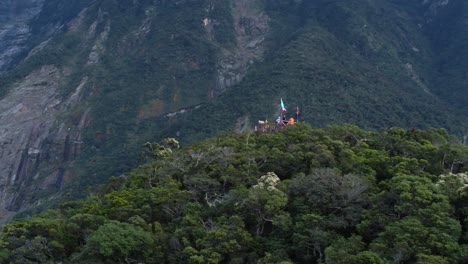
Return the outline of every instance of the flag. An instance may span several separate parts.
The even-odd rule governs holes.
[[[282,98],[281,97],[280,106],[281,106],[281,110],[282,112],[286,112],[286,109],[283,102]]]
[[[297,106],[296,109],[296,115],[299,115],[300,111],[299,106]]]

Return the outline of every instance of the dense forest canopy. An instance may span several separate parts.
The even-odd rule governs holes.
[[[19,219],[4,226],[0,234],[0,263],[366,263],[468,263],[468,146],[461,144],[442,129],[429,129],[425,130],[393,128],[379,132],[366,131],[352,125],[334,126],[316,129],[301,123],[273,133],[248,132],[220,136],[180,149],[177,140],[167,139],[159,143],[146,143],[142,150],[149,162],[121,176],[112,178],[109,184],[91,190],[85,200],[64,202],[57,208],[29,218]]]

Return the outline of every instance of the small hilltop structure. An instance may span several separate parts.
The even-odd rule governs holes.
[[[280,102],[280,114],[272,124],[268,119],[262,120],[258,120],[258,123],[255,125],[254,130],[260,132],[269,132],[276,131],[282,129],[287,126],[291,126],[295,124],[299,121],[300,109],[298,105],[296,108],[296,118],[293,117],[287,118],[286,113],[287,111],[283,101],[281,97]]]

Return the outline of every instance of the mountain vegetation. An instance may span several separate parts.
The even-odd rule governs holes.
[[[175,139],[169,138],[157,143],[147,143],[141,148],[147,163],[121,176],[112,178],[109,184],[89,190],[86,200],[63,201],[59,207],[29,218],[16,220],[4,226],[0,234],[0,262],[7,263],[467,263],[468,256],[468,146],[462,144],[443,129],[414,129],[392,128],[378,132],[363,130],[353,125],[312,128],[303,122],[276,132],[262,133],[250,131],[238,134],[228,134],[202,141],[181,149]]]
[[[112,25],[106,50],[116,51],[118,55],[106,51],[93,74],[94,86],[100,88],[90,115],[90,122],[84,133],[85,146],[75,173],[86,182],[101,182],[110,175],[121,173],[138,164],[137,155],[129,159],[127,153],[137,154],[136,146],[146,141],[176,136],[185,145],[226,131],[250,129],[255,121],[276,118],[280,96],[285,98],[289,110],[299,105],[302,113],[301,119],[317,126],[324,126],[331,123],[353,123],[368,129],[375,129],[396,126],[411,128],[443,127],[460,136],[467,132],[461,127],[466,123],[463,97],[451,95],[465,94],[463,77],[457,85],[437,66],[446,60],[445,67],[462,71],[465,67],[456,64],[441,53],[442,47],[436,31],[453,27],[453,34],[448,41],[454,45],[453,53],[466,52],[461,47],[459,20],[453,21],[448,18],[450,10],[465,10],[460,1],[450,4],[437,15],[437,21],[426,22],[429,7],[392,1],[322,1],[258,1],[258,5],[270,19],[270,29],[263,44],[267,50],[263,59],[254,61],[245,78],[238,84],[214,98],[208,95],[216,88],[213,80],[225,50],[233,50],[238,42],[233,21],[233,4],[228,1],[180,1],[176,3],[141,1],[137,4],[122,1],[118,10],[113,4],[102,2],[99,7],[108,9]],[[143,13],[152,25],[150,33],[134,36],[145,24],[140,20]],[[201,21],[206,16],[217,23],[209,36]],[[170,116],[166,114],[187,108],[186,113]],[[246,30],[258,26],[247,22]],[[212,6],[208,12],[205,6]]]
[[[0,100],[11,101],[9,95],[44,67],[52,67],[57,80],[40,80],[26,90],[33,91],[35,86],[57,85],[59,92],[50,97],[58,100],[37,108],[44,114],[51,105],[49,121],[40,120],[20,136],[21,124],[13,128],[5,127],[1,132],[7,143],[17,138],[25,139],[17,149],[0,152],[0,158],[9,156],[8,169],[0,173],[2,192],[14,198],[4,202],[8,211],[20,211],[33,205],[47,207],[57,192],[69,192],[73,198],[83,197],[87,187],[107,182],[110,176],[123,174],[144,163],[139,146],[168,137],[177,138],[183,147],[222,133],[249,131],[258,120],[274,120],[278,115],[280,97],[285,100],[288,115],[293,116],[296,105],[302,110],[299,119],[320,128],[333,124],[353,123],[364,129],[376,131],[396,126],[411,129],[443,128],[467,142],[468,138],[467,77],[468,50],[466,46],[468,4],[461,0],[429,0],[421,1],[385,0],[134,0],[44,0],[42,11],[30,22],[31,34],[28,48],[16,57],[13,65],[0,75]],[[18,99],[17,109],[27,110],[26,103]],[[282,180],[285,175],[273,170],[267,170],[262,173],[275,172]],[[370,239],[363,237],[365,245],[369,245]],[[454,170],[461,166],[455,161]]]
[[[268,1],[265,8],[272,19],[272,32],[269,40],[270,52],[264,62],[256,66],[239,85],[199,111],[194,111],[193,115],[181,116],[180,124],[166,135],[179,131],[183,140],[200,139],[203,132],[208,134],[216,128],[200,121],[206,115],[217,125],[233,129],[237,125],[233,121],[246,116],[250,122],[260,119],[273,118],[278,110],[279,97],[286,98],[287,105],[294,109],[296,105],[301,107],[303,115],[302,119],[318,126],[334,123],[353,123],[372,129],[395,126],[412,128],[444,127],[458,134],[462,133],[461,125],[466,124],[463,112],[465,101],[452,98],[455,93],[467,94],[463,84],[451,86],[448,75],[440,71],[439,60],[445,60],[447,67],[466,73],[466,67],[453,64],[434,47],[445,49],[437,43],[450,41],[435,32],[449,28],[457,28],[454,21],[441,14],[438,21],[426,22],[430,15],[421,4],[393,1],[295,1]],[[460,3],[451,1],[447,9],[466,8]],[[452,34],[460,35],[458,29],[453,29]],[[451,49],[458,56],[461,49]],[[453,42],[462,43],[453,35]]]

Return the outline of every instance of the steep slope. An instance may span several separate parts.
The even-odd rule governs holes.
[[[186,144],[224,131],[249,129],[259,119],[272,119],[277,116],[279,98],[283,97],[291,116],[296,105],[301,107],[301,119],[318,126],[334,123],[350,122],[374,129],[393,126],[416,127],[443,126],[457,134],[467,112],[463,100],[467,93],[464,84],[466,69],[463,57],[468,51],[463,45],[465,25],[463,1],[335,0],[298,1],[294,0],[176,0],[97,0],[77,1],[46,0],[29,2],[21,13],[35,11],[22,22],[29,31],[21,40],[21,45],[6,44],[0,51],[0,58],[9,58],[0,82],[0,206],[10,211],[18,211],[62,191],[71,191],[74,196],[83,195],[87,186],[105,181],[109,176],[123,173],[142,161],[137,154],[145,141],[156,141],[165,136],[175,136]],[[8,54],[12,50],[18,50],[11,60]],[[13,1],[2,5],[11,9]],[[8,16],[3,21],[13,21]]]
[[[228,1],[94,1],[88,5],[82,2],[64,6],[62,1],[45,1],[42,11],[32,22],[35,35],[33,40],[44,39],[49,33],[49,29],[56,29],[52,37],[31,50],[23,63],[3,76],[0,88],[4,95],[2,99],[2,141],[7,147],[1,149],[0,164],[5,168],[0,175],[3,198],[0,204],[9,211],[16,211],[33,203],[37,204],[41,202],[40,198],[60,190],[63,183],[74,182],[77,196],[89,184],[100,183],[113,173],[126,171],[138,162],[137,156],[130,158],[129,153],[138,153],[139,144],[149,139],[147,135],[138,135],[134,132],[142,120],[200,105],[237,83],[243,78],[250,64],[262,58],[263,50],[260,43],[268,30],[267,18],[258,14],[256,7],[249,8],[253,2],[240,1],[232,7]],[[233,20],[238,21],[241,15],[245,26],[233,26]],[[78,165],[74,166],[75,160],[83,148],[84,152]],[[258,26],[246,33],[246,26]],[[83,127],[87,127],[86,133],[82,135]],[[46,80],[53,77],[53,84]]]
[[[211,105],[188,117],[181,117],[181,126],[166,133],[170,135],[180,130],[180,135],[189,141],[201,138],[200,133],[210,134],[217,126],[241,129],[243,123],[252,123],[259,119],[274,118],[278,113],[280,96],[285,100],[291,116],[295,116],[295,107],[300,106],[302,114],[299,118],[318,126],[338,122],[356,123],[369,128],[378,128],[399,125],[414,127],[443,126],[458,131],[459,120],[465,120],[463,112],[451,107],[444,98],[437,95],[439,85],[431,80],[434,76],[434,67],[438,57],[433,49],[433,40],[427,36],[431,29],[422,27],[434,27],[424,22],[431,16],[426,11],[426,5],[416,4],[393,3],[389,1],[329,1],[299,2],[294,5],[290,2],[270,1],[267,8],[276,32],[271,35],[273,46],[266,62],[257,66],[235,90],[227,93]],[[199,122],[209,113],[210,123]]]
[[[1,144],[0,155],[0,218],[8,216],[10,212],[14,212],[33,203],[39,204],[38,196],[49,196],[57,191],[66,175],[65,165],[77,155],[81,143],[80,132],[84,125],[84,120],[89,110],[80,111],[74,117],[79,119],[72,123],[63,117],[78,105],[81,99],[81,90],[88,78],[84,76],[79,83],[73,83],[73,68],[67,66],[67,58],[77,58],[81,55],[78,51],[79,47],[73,43],[78,37],[69,36],[52,39],[53,34],[60,35],[64,24],[69,22],[82,7],[71,2],[65,9],[60,1],[19,1],[3,7],[11,9],[13,15],[19,14],[21,19],[4,17],[5,25],[21,21],[24,35],[9,42],[4,42],[3,58],[10,58],[2,63],[5,69],[13,67],[15,63],[25,58],[25,62],[17,68],[2,75],[0,89],[0,140]],[[77,90],[64,96],[64,86],[73,85],[70,90]],[[49,12],[65,11],[65,15],[53,15]],[[81,1],[81,6],[90,1]]]
[[[17,56],[25,49],[28,44],[28,40],[31,34],[31,29],[28,23],[34,17],[41,11],[44,0],[18,0],[16,1],[8,0],[0,2],[0,39],[2,40],[0,43],[0,71],[7,69],[12,67]]]
[[[467,102],[468,100],[468,51],[465,46],[468,41],[468,3],[465,1],[439,1],[439,3],[434,3],[426,13],[427,23],[426,30],[429,36],[435,55],[436,62],[434,67],[435,73],[432,80],[434,84],[434,90],[436,94],[462,110],[466,114],[468,110]]]

